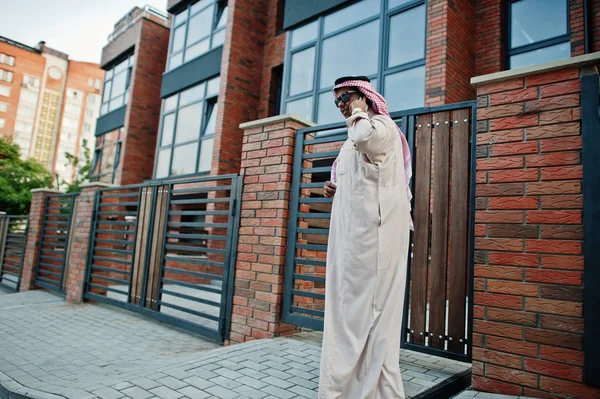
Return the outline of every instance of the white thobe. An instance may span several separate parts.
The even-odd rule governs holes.
[[[406,280],[407,260],[409,241],[409,205],[407,197],[401,140],[396,125],[389,117],[369,112],[357,112],[347,119],[348,139],[341,149],[337,169],[337,188],[332,207],[326,269],[326,292],[324,330],[321,362],[319,399],[386,399],[405,398],[399,364],[401,329]]]

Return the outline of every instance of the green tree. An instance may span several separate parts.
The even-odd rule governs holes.
[[[83,154],[82,158],[77,157],[69,153],[65,153],[69,165],[77,169],[76,175],[72,183],[69,183],[64,180],[61,181],[61,186],[66,186],[66,193],[80,192],[80,185],[85,182],[89,181],[92,167],[91,152],[86,139],[83,139],[82,144],[82,148]]]
[[[20,149],[18,145],[11,143],[0,136],[0,210],[10,214],[21,215],[29,213],[32,197],[31,190],[37,188],[50,187],[52,183],[52,177],[50,172],[40,163],[34,160],[22,160],[20,156]]]

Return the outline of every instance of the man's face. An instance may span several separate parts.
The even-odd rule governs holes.
[[[337,107],[345,118],[351,117],[351,110],[349,104],[358,99],[360,94],[356,88],[348,87],[344,87],[335,90],[335,96],[338,101]],[[346,102],[342,101],[347,98]],[[349,95],[344,95],[346,93]]]

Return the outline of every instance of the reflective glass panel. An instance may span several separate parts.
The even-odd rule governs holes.
[[[197,157],[198,144],[195,142],[193,143],[173,148],[173,157],[171,169],[171,175],[183,175],[195,173],[195,161]]]
[[[373,38],[379,37],[379,19],[351,30],[334,36],[323,41],[322,48],[322,55],[320,77],[320,88],[330,87],[333,86],[335,79],[341,76],[352,75],[363,75],[368,76],[376,73],[378,64],[379,54],[379,45],[373,45],[374,41]],[[354,51],[349,51],[350,48],[361,48],[360,54]]]
[[[199,166],[198,171],[203,172],[210,171],[212,164],[212,157],[214,142],[214,138],[208,138],[201,141],[201,148]]]
[[[307,43],[316,39],[318,32],[318,21],[315,21],[306,25],[296,29],[291,32],[291,47],[294,48],[300,45]]]
[[[198,103],[184,108],[180,108],[178,113],[175,142],[176,144],[198,139],[200,133],[200,129],[202,118],[202,111],[203,103]]]
[[[309,97],[298,100],[293,101],[287,103],[286,110],[286,114],[293,114],[301,117],[308,121],[312,121],[313,97]]]
[[[566,42],[559,44],[539,49],[516,55],[510,57],[510,68],[512,69],[530,66],[563,59],[569,58],[571,55],[570,42]]]
[[[314,69],[315,46],[297,53],[292,56],[291,65],[291,74],[289,94],[291,96],[311,90],[313,89]]]
[[[425,26],[426,10],[425,6],[420,6],[390,17],[390,23],[389,42],[388,67],[400,65],[413,61],[425,58]]]
[[[380,0],[362,0],[357,3],[342,9],[324,18],[324,34],[328,34],[378,14],[380,13]]]
[[[511,47],[513,48],[537,42],[567,33],[567,27],[568,9],[566,0],[523,0],[511,3]]]
[[[385,76],[385,97],[387,101],[389,111],[391,112],[415,108],[424,106],[425,96],[425,67],[422,66],[391,75]]]
[[[175,114],[174,113],[166,115],[163,119],[161,146],[170,145],[172,142],[174,130]]]

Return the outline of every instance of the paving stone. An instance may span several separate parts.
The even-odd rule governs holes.
[[[318,394],[317,390],[309,389],[306,388],[301,386],[295,386],[291,388],[288,390],[299,395],[304,398],[316,399],[318,396]]]
[[[93,394],[97,396],[100,399],[119,399],[124,397],[123,393],[109,387],[106,387],[95,391],[93,391]]]
[[[204,391],[201,390],[193,386],[188,386],[177,391],[190,398],[195,399],[202,399],[210,397],[210,395]]]
[[[200,377],[196,376],[193,376],[182,380],[188,384],[200,389],[205,389],[207,388],[215,385],[214,383]]]
[[[224,377],[219,376],[212,379],[210,381],[220,386],[228,389],[232,389],[237,387],[241,385],[241,384],[237,382]]]
[[[262,391],[246,386],[242,386],[235,388],[234,391],[242,395],[243,398],[261,399],[268,395],[268,394]]]
[[[305,388],[313,390],[318,388],[318,384],[312,381],[308,380],[298,377],[294,377],[287,381]]]
[[[268,385],[268,382],[259,380],[251,377],[245,376],[242,377],[236,380],[238,382],[244,385],[254,388],[259,389],[264,387],[264,386]]]
[[[216,385],[207,389],[206,388],[206,392],[220,399],[231,399],[235,398],[239,396],[239,394],[235,392],[221,386]]]
[[[133,399],[147,399],[153,396],[153,394],[141,388],[137,387],[132,387],[122,390],[121,392],[126,395]]]
[[[287,399],[292,398],[296,396],[296,394],[287,390],[282,389],[278,387],[269,385],[261,389],[262,391],[281,399]]]
[[[226,368],[222,368],[214,370],[214,373],[233,380],[243,377],[243,374],[241,374],[233,370]]]
[[[170,376],[168,376],[156,381],[160,384],[159,385],[165,386],[174,390],[180,389],[188,385],[188,384],[180,380]]]

